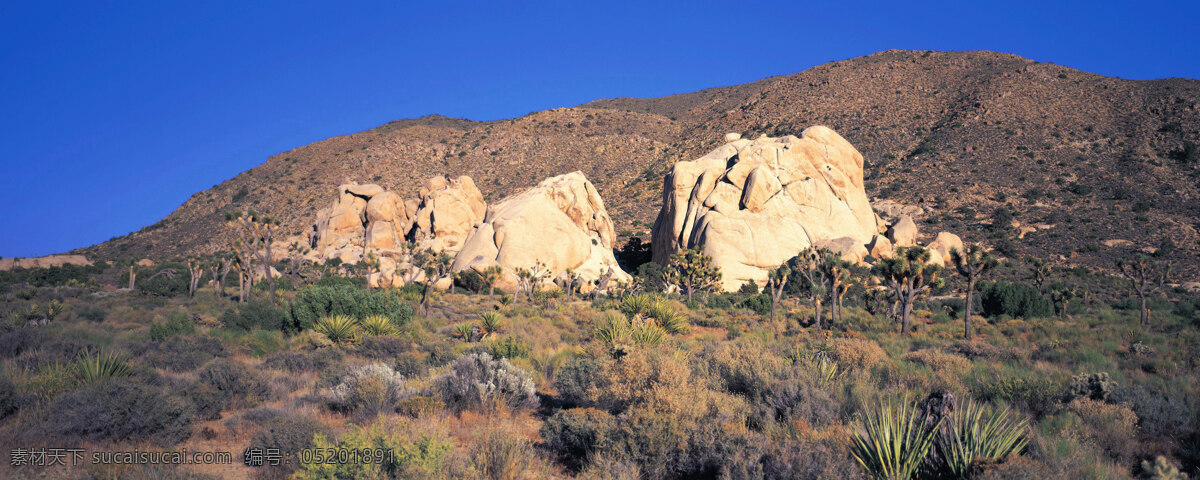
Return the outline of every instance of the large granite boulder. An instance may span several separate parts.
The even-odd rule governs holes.
[[[414,226],[410,238],[422,248],[428,248],[453,255],[458,252],[475,225],[483,220],[487,207],[482,194],[469,176],[461,176],[455,179],[436,177],[428,181],[420,192],[420,202],[414,217]]]
[[[848,237],[860,247],[867,245],[880,228],[863,187],[863,157],[848,141],[826,126],[814,126],[805,130],[800,137],[762,138],[755,140],[735,139],[696,160],[677,163],[664,180],[663,205],[654,225],[652,245],[654,261],[665,265],[672,254],[684,249],[700,247],[722,271],[722,288],[733,291],[748,281],[765,284],[768,271],[786,261],[804,249],[822,242]],[[856,256],[865,253],[858,248],[848,248]]]
[[[549,278],[554,278],[568,270],[576,272],[585,283],[596,282],[607,274],[612,281],[627,282],[631,279],[618,265],[613,254],[614,226],[594,185],[579,171],[546,179],[537,186],[490,206],[483,221],[474,227],[455,258],[452,269],[459,272],[468,269],[480,269],[499,264],[504,270],[498,287],[510,290],[515,287],[515,272],[517,268],[531,268],[540,262],[549,270]]]

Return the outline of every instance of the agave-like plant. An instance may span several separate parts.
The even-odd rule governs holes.
[[[497,333],[504,328],[504,318],[497,312],[488,311],[480,314],[480,325],[485,333],[485,336],[490,336]]]
[[[937,447],[949,471],[957,478],[968,478],[973,467],[982,463],[999,461],[1015,453],[1019,453],[1028,443],[1026,436],[1027,422],[1023,419],[1014,418],[1006,408],[993,408],[985,404],[969,400],[949,416],[950,427],[938,437]]]
[[[338,343],[352,342],[356,340],[360,332],[359,322],[352,317],[344,315],[334,315],[323,317],[314,322],[313,330],[323,334],[331,341]]]
[[[620,342],[629,336],[631,326],[629,320],[622,315],[616,314],[610,311],[605,313],[595,326],[594,334],[596,339],[610,346]]]
[[[61,302],[57,300],[51,300],[42,307],[42,316],[48,321],[52,321],[66,310],[66,306]]]
[[[853,434],[852,456],[873,477],[883,480],[909,480],[915,475],[925,460],[935,440],[941,419],[934,425],[927,425],[918,403],[905,399],[897,401],[881,402],[877,407],[863,413]]]
[[[468,343],[473,341],[475,325],[471,323],[466,322],[455,325],[453,335],[456,337],[461,338]]]
[[[653,321],[637,315],[631,323],[629,334],[630,339],[636,344],[642,346],[656,346],[662,343],[667,333],[663,328]]]
[[[80,383],[89,383],[108,379],[128,376],[132,373],[132,369],[127,363],[127,358],[122,354],[115,352],[98,352],[94,354],[89,353],[81,356],[76,360],[73,366],[73,374]]]
[[[368,315],[358,324],[365,335],[376,336],[396,335],[399,330],[389,317],[379,315]]]
[[[667,332],[673,334],[685,333],[690,329],[686,315],[677,311],[664,299],[659,299],[653,303],[643,312],[647,317],[651,318],[662,328]]]
[[[647,311],[652,305],[661,300],[655,295],[647,293],[634,293],[624,297],[621,302],[618,308],[626,317],[631,318],[636,314],[643,313]]]
[[[828,384],[841,377],[846,372],[825,352],[816,352],[808,362],[808,370],[815,380],[821,384]]]

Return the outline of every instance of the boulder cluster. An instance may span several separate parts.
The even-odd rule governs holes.
[[[319,211],[311,234],[309,259],[320,261],[337,258],[346,264],[374,259],[379,267],[368,277],[371,286],[397,286],[423,279],[423,273],[410,263],[412,252],[430,250],[452,256],[452,271],[481,271],[495,264],[503,268],[497,287],[514,289],[518,269],[545,268],[549,273],[547,280],[571,279],[580,282],[582,291],[606,281],[625,282],[631,278],[619,268],[612,252],[615,236],[613,224],[595,187],[579,171],[546,179],[538,186],[489,206],[470,177],[430,179],[414,199],[405,200],[377,185],[346,184],[338,188],[339,196],[330,207]]]
[[[726,143],[699,159],[676,163],[664,180],[663,203],[652,231],[653,261],[666,265],[673,254],[686,249],[701,249],[722,272],[721,287],[730,292],[749,282],[764,286],[769,272],[807,248],[825,248],[850,261],[864,264],[891,257],[896,248],[918,245],[919,232],[911,215],[922,213],[921,207],[908,207],[889,201],[879,202],[887,219],[877,214],[863,189],[863,156],[849,142],[828,127],[814,125],[798,136],[743,138],[736,134],[725,135]],[[514,289],[519,269],[548,271],[546,280],[580,282],[583,289],[630,281],[631,277],[619,267],[614,256],[614,225],[596,188],[579,171],[550,178],[521,193],[489,205],[470,177],[434,177],[410,200],[376,185],[340,185],[336,202],[319,212],[311,234],[309,258],[319,261],[336,258],[347,264],[371,259],[379,263],[368,279],[372,286],[396,286],[422,279],[423,273],[408,262],[413,251],[433,250],[453,257],[451,271],[482,271],[497,265],[503,269],[497,287]],[[931,252],[930,263],[948,263],[951,249],[962,248],[961,238],[941,231],[926,246]]]
[[[918,228],[908,214],[889,223],[875,213],[863,186],[863,157],[850,143],[828,127],[816,126],[806,129],[801,136],[769,137],[747,140],[734,133],[725,137],[727,143],[695,161],[678,162],[664,180],[663,205],[654,225],[652,244],[654,262],[665,264],[673,253],[699,247],[722,272],[722,289],[732,292],[748,282],[765,285],[769,271],[808,248],[827,248],[848,260],[863,263],[891,257],[895,248],[917,245]],[[949,249],[963,247],[959,237],[942,231],[928,246],[932,251],[930,263],[944,264],[949,258]]]

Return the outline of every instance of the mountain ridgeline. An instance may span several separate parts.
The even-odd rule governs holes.
[[[581,170],[603,196],[621,241],[631,236],[646,237],[662,204],[663,177],[675,163],[694,159],[723,144],[723,134],[736,131],[746,137],[796,135],[810,125],[826,125],[838,132],[864,155],[867,196],[923,207],[916,219],[924,231],[953,230],[969,241],[983,241],[1009,256],[1034,255],[1066,264],[1110,267],[1113,259],[1138,250],[1175,261],[1180,276],[1195,277],[1200,260],[1200,81],[1189,79],[1134,81],[1107,77],[1002,53],[886,51],[746,84],[650,99],[618,98],[532,113],[519,118],[481,122],[433,116],[393,122],[362,132],[328,139],[272,156],[267,162],[192,197],[166,218],[137,232],[73,252],[96,258],[163,258],[224,250],[229,240],[223,226],[226,212],[250,209],[276,216],[289,236],[310,229],[318,209],[327,206],[338,185],[351,181],[378,184],[390,191],[416,192],[430,177],[470,175],[489,204],[553,176]]]

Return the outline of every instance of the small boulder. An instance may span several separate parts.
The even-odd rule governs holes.
[[[915,246],[918,230],[916,225],[910,216],[904,215],[888,229],[888,238],[895,247],[908,247]]]

